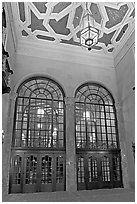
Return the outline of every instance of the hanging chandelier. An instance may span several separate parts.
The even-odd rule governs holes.
[[[81,20],[81,24],[80,39],[80,45],[83,47],[88,48],[89,52],[92,48],[92,47],[98,43],[99,35],[99,29],[98,31],[95,27],[95,20],[91,12],[88,7],[88,3],[86,1],[85,6],[86,7],[83,15],[83,16]]]

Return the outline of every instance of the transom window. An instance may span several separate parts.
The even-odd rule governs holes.
[[[17,93],[18,95],[16,101],[15,119],[14,130],[14,135],[13,146],[18,147],[29,147],[33,148],[37,147],[52,148],[64,148],[64,131],[65,127],[64,106],[64,93],[61,87],[55,82],[53,80],[42,77],[34,77],[24,82],[18,89]]]
[[[110,92],[100,85],[97,84],[87,83],[78,88],[75,95],[76,101],[75,106],[76,124],[75,129],[76,127],[76,145],[77,149],[113,149],[118,148],[118,141],[117,137],[118,135],[117,130],[116,115],[113,97],[111,96]]]

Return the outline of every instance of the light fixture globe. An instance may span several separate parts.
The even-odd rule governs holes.
[[[98,43],[99,35],[99,31],[95,28],[94,24],[95,24],[94,22],[95,20],[93,16],[88,8],[86,8],[86,9],[83,15],[81,22],[80,40],[80,44],[83,48],[84,47],[88,48],[88,50],[91,50],[93,46],[97,44]],[[87,4],[85,5],[87,6]]]

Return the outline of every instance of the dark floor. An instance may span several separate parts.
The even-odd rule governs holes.
[[[103,189],[99,190],[94,190],[71,192],[53,192],[49,193],[47,192],[43,193],[23,194],[13,194],[11,195],[3,196],[3,202],[135,202],[135,194],[134,190],[122,189]]]

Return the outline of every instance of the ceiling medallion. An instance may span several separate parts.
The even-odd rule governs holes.
[[[94,45],[96,45],[98,43],[99,35],[99,30],[95,28],[95,20],[89,8],[88,8],[89,6],[87,2],[85,4],[85,10],[83,16],[81,20],[80,27],[81,27],[80,34],[80,44],[81,46],[86,48],[90,51]]]

